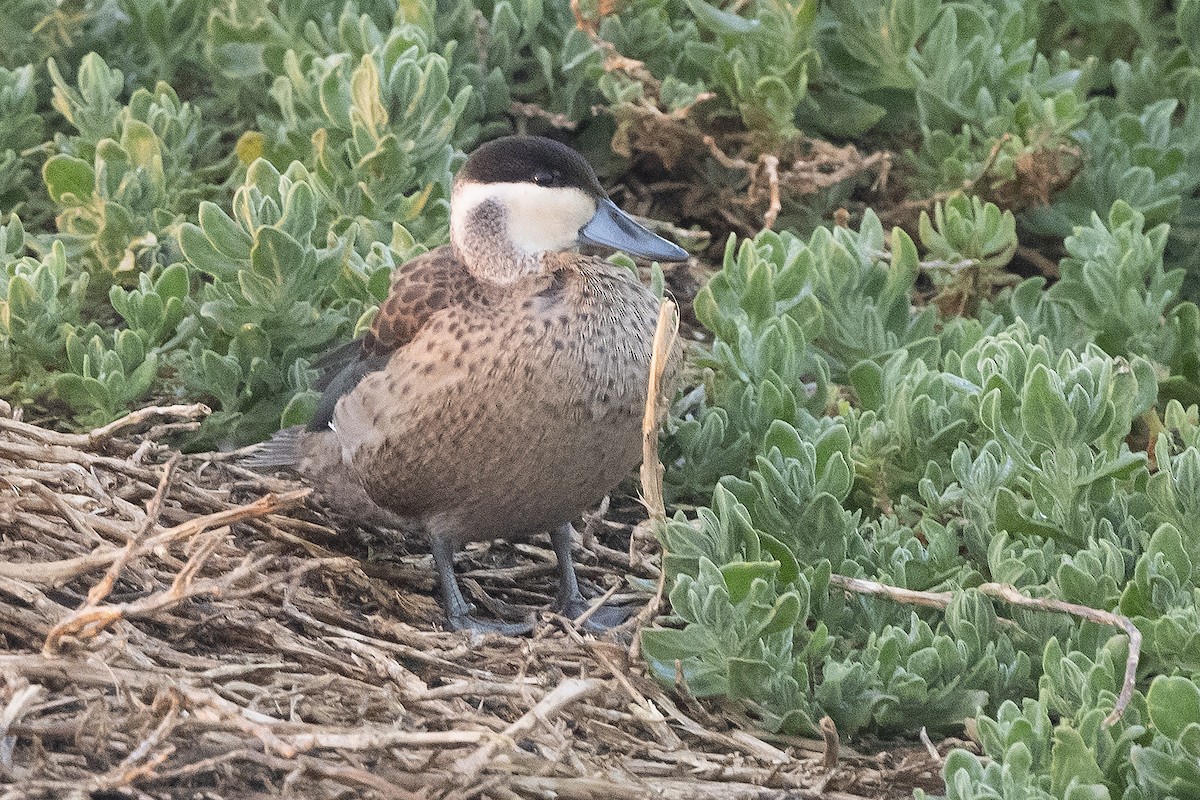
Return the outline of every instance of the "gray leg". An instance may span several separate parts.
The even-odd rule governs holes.
[[[446,615],[449,628],[457,631],[468,630],[480,633],[490,632],[517,635],[528,633],[533,629],[532,623],[508,623],[475,619],[470,613],[475,609],[466,599],[461,592],[454,573],[453,557],[455,549],[452,541],[449,537],[438,535],[430,535],[431,550],[440,582],[443,609]]]
[[[458,618],[466,617],[473,610],[473,606],[467,602],[458,585],[454,571],[453,557],[455,548],[448,537],[435,535],[430,537],[432,553],[440,584],[443,608],[448,618],[452,621]]]
[[[564,616],[574,619],[584,613],[591,605],[583,596],[579,588],[572,557],[572,537],[575,529],[568,522],[551,532],[551,542],[557,558],[559,585],[555,606]],[[609,606],[600,606],[582,626],[587,630],[595,632],[607,630],[620,624],[628,618],[631,610]]]
[[[557,567],[559,586],[556,601],[557,608],[573,618],[584,612],[589,605],[580,592],[573,562],[572,548],[573,526],[568,522],[551,532],[551,542],[557,558]]]

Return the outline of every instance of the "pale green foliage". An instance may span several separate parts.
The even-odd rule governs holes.
[[[600,73],[596,83],[619,122],[628,118],[628,106],[655,102],[656,98],[667,111],[689,107],[701,93],[712,92],[720,107],[712,113],[737,117],[748,129],[771,142],[782,142],[796,133],[796,112],[806,97],[810,70],[816,70],[819,60],[810,45],[816,32],[817,4],[811,0],[793,3],[776,0],[752,0],[734,14],[704,0],[655,0],[630,5],[627,12],[603,18],[598,30],[602,37],[613,43],[621,54],[644,61],[651,74],[663,83],[660,89],[646,86],[642,80],[616,72]]]
[[[1183,533],[1200,513],[1200,432],[1196,409],[1168,402],[1152,469],[1126,439],[1169,384],[1158,379],[1174,370],[1161,362],[1196,307],[1178,303],[1179,273],[1163,268],[1164,228],[1145,231],[1144,217],[1122,202],[1069,239],[1060,284],[1031,301],[1031,280],[979,316],[933,325],[932,311],[893,305],[889,298],[906,298],[922,263],[972,262],[985,271],[1002,269],[1016,246],[1013,218],[977,201],[955,200],[922,223],[926,262],[902,233],[886,239],[870,215],[859,230],[818,231],[807,241],[768,232],[727,252],[724,266],[697,298],[697,314],[714,333],[707,404],[684,406],[676,429],[727,427],[706,441],[712,452],[729,454],[734,431],[739,459],[692,521],[677,513],[661,530],[677,618],[645,635],[643,649],[655,673],[670,683],[679,675],[699,694],[721,693],[741,700],[770,730],[811,731],[814,719],[829,713],[842,732],[947,729],[976,716],[986,760],[957,751],[946,762],[947,796],[959,798],[1153,797],[1191,785],[1191,730],[1181,714],[1146,702],[1147,693],[1192,708],[1200,647],[1200,552]],[[794,364],[803,341],[831,381],[849,384],[855,395],[818,419],[801,403],[776,406],[785,415],[762,428],[727,423],[754,418],[756,391],[776,384],[776,373],[748,369],[731,343],[759,331],[772,364]],[[1132,707],[1114,728],[1102,726],[1123,680],[1126,641],[1110,629],[997,604],[969,588],[986,581],[1130,615],[1144,634],[1143,671]],[[955,592],[946,612],[912,612],[887,602],[821,593],[833,571],[906,588]],[[699,449],[670,463],[670,484],[696,490],[708,480]],[[872,308],[873,336],[841,323],[852,306]],[[798,381],[782,381],[770,396],[797,397]],[[778,627],[796,614],[791,637]]]
[[[419,228],[422,238],[442,238],[446,222],[444,200],[448,195],[453,132],[467,105],[470,89],[460,89],[451,100],[447,63],[438,55],[430,54],[426,33],[413,25],[399,26],[384,35],[365,17],[360,21],[364,52],[356,59],[341,53],[304,62],[292,49],[284,54],[284,75],[276,79],[271,92],[279,107],[279,119],[264,125],[264,153],[275,162],[297,159],[311,166],[315,190],[327,198],[334,225],[340,229],[349,221],[359,222],[368,241],[385,237],[393,221]],[[430,198],[443,201],[439,208]]]
[[[1021,155],[1053,151],[1083,119],[1086,108],[1082,98],[1088,87],[1089,65],[1073,66],[1065,51],[1048,58],[1037,52],[1035,40],[1026,38],[1021,8],[1009,3],[990,19],[984,12],[969,8],[947,9],[929,33],[918,56],[909,63],[915,77],[918,117],[926,142],[922,160],[927,174],[936,170],[942,186],[977,177],[986,160],[990,160],[988,191],[1017,177]],[[993,158],[992,147],[999,148]]]
[[[984,757],[953,752],[944,765],[949,798],[1150,798],[1195,796],[1200,688],[1200,546],[1200,309],[1190,301],[1200,281],[1200,0],[1098,4],[1081,0],[748,0],[657,0],[612,4],[539,0],[366,0],[343,4],[253,0],[99,0],[77,3],[9,2],[0,57],[0,394],[74,427],[97,426],[143,403],[187,398],[216,410],[186,447],[237,446],[308,418],[316,402],[311,361],[368,325],[393,268],[445,240],[451,173],[476,143],[518,129],[570,138],[614,184],[685,225],[721,218],[710,198],[743,196],[749,176],[714,157],[703,136],[748,159],[775,154],[785,174],[820,133],[896,154],[884,193],[848,182],[806,193],[784,191],[776,230],[728,242],[719,271],[698,294],[694,311],[713,339],[696,353],[697,379],[676,402],[661,445],[668,498],[688,503],[661,527],[673,615],[645,633],[642,647],[653,674],[672,686],[680,674],[694,695],[731,697],[769,730],[806,733],[827,713],[845,735],[953,731],[975,716]],[[1127,643],[1108,628],[1003,605],[974,589],[986,582],[1130,615],[1146,637],[1131,710],[1112,728],[1100,724],[1119,692]],[[833,587],[834,573],[955,596],[944,612],[863,598]],[[1031,275],[1031,248],[1058,265],[1056,283]],[[819,215],[844,204],[855,226],[820,225]]]
[[[19,219],[14,215],[0,231],[3,241],[4,271],[0,276],[0,351],[4,357],[0,364],[0,384],[6,394],[13,392],[20,398],[36,396],[49,390],[53,383],[52,377],[46,374],[45,365],[61,364],[66,352],[66,335],[79,321],[88,285],[87,275],[73,276],[70,281],[65,248],[57,243],[45,258],[17,257],[25,246],[25,234]]]
[[[461,0],[439,3],[433,19],[421,23],[445,45],[442,52],[451,65],[450,72],[456,88],[462,84],[474,87],[464,117],[470,126],[463,129],[460,140],[464,147],[474,143],[476,138],[510,132],[502,119],[514,102],[531,102],[547,111],[574,120],[588,119],[592,105],[602,100],[596,82],[603,71],[600,54],[576,24],[569,4],[550,0],[505,0],[484,4]]]
[[[174,234],[182,215],[195,213],[198,202],[215,191],[207,179],[221,170],[214,134],[203,129],[198,110],[180,99],[169,85],[159,82],[152,91],[139,88],[125,105],[117,99],[124,87],[122,73],[109,68],[99,56],[90,53],[81,64],[75,88],[64,80],[53,60],[47,64],[54,84],[54,106],[76,131],[71,135],[59,134],[56,143],[58,152],[46,161],[42,173],[51,200],[59,207],[57,226],[72,255],[89,261],[89,270],[102,278],[105,284],[125,281],[137,269],[156,260],[159,251]]]
[[[1088,227],[1078,227],[1064,243],[1069,256],[1060,261],[1061,279],[1048,291],[1043,293],[1044,279],[1027,279],[1006,300],[1008,307],[997,306],[1007,319],[1020,318],[1038,325],[1042,333],[1061,347],[1081,348],[1085,342],[1093,342],[1112,355],[1142,354],[1160,367],[1160,392],[1163,399],[1177,399],[1188,404],[1200,402],[1200,313],[1194,303],[1178,303],[1185,276],[1183,269],[1168,269],[1163,254],[1168,242],[1168,227],[1160,224],[1147,232],[1145,216],[1119,199],[1107,214],[1107,223],[1094,214]]]
[[[1073,225],[1086,225],[1093,214],[1104,214],[1115,201],[1122,200],[1144,215],[1150,224],[1169,221],[1179,212],[1182,197],[1192,193],[1200,183],[1200,127],[1195,106],[1189,104],[1187,115],[1178,115],[1179,103],[1174,99],[1162,99],[1135,112],[1123,110],[1111,117],[1095,110],[1079,132],[1086,149],[1086,164],[1072,185],[1059,195],[1051,207],[1028,212],[1028,219],[1038,230],[1066,235]]]
[[[919,223],[919,238],[933,260],[926,267],[927,273],[940,290],[934,300],[945,306],[952,303],[965,310],[973,307],[979,298],[990,296],[999,288],[1016,282],[1016,278],[1005,270],[1017,250],[1018,242],[1014,215],[976,197],[959,195],[935,206],[932,220],[927,212],[921,211]]]
[[[181,378],[194,392],[215,398],[221,411],[210,418],[209,429],[233,440],[284,422],[302,420],[314,402],[310,395],[292,395],[307,388],[308,381],[301,358],[312,357],[331,347],[338,335],[350,335],[366,304],[379,301],[392,260],[381,256],[384,248],[375,248],[365,260],[350,247],[357,237],[354,224],[341,237],[322,235],[329,228],[323,202],[313,189],[317,180],[297,161],[282,175],[266,160],[258,160],[248,168],[245,184],[233,195],[232,216],[211,203],[201,205],[198,225],[184,224],[180,234],[180,248],[191,267],[209,277],[196,298],[199,313]],[[411,240],[398,225],[394,246],[413,248]]]
[[[28,197],[32,167],[25,151],[41,142],[43,134],[43,121],[36,111],[37,102],[35,73],[32,65],[25,65],[12,70],[0,66],[0,208],[18,211],[18,204]]]

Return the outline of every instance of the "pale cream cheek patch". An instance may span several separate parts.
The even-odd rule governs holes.
[[[456,189],[452,204],[452,229],[466,230],[466,221],[475,207],[488,200],[496,201],[507,210],[508,237],[514,248],[527,255],[572,249],[577,243],[578,231],[589,222],[596,210],[596,203],[588,194],[576,188],[564,187],[547,188],[528,183],[463,184]]]

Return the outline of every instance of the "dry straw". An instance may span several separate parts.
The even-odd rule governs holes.
[[[747,734],[753,725],[735,710],[670,696],[628,661],[626,646],[581,635],[565,620],[549,616],[533,637],[476,639],[439,631],[424,546],[386,561],[366,561],[350,531],[330,529],[321,514],[303,506],[309,493],[302,487],[128,437],[135,428],[191,426],[206,408],[147,409],[104,430],[75,436],[0,417],[0,798],[87,796],[86,792],[120,791],[126,797],[195,796],[226,799],[285,794],[316,798],[755,798],[816,797],[815,782],[825,783],[823,798],[884,797],[900,786],[938,788],[934,764],[921,747],[872,757],[843,752],[836,776],[824,773],[820,741]],[[553,593],[553,555],[545,542],[494,545],[467,553],[467,571],[482,589],[509,602],[548,603]],[[619,582],[632,566],[622,549],[630,525],[606,518],[593,550],[599,560],[580,566],[585,580]],[[636,520],[638,506],[625,501],[626,516]]]

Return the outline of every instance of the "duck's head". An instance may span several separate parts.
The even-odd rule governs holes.
[[[573,149],[548,138],[514,135],[483,144],[471,154],[455,179],[451,200],[451,242],[458,256],[475,277],[502,284],[542,271],[541,254],[571,250],[582,244],[593,244],[620,250],[641,258],[665,261],[682,261],[688,256],[682,248],[650,232],[618,208],[608,197],[588,162]]]

